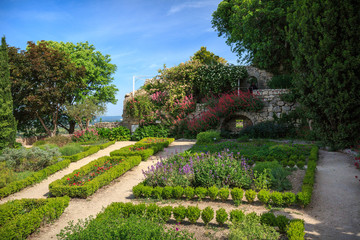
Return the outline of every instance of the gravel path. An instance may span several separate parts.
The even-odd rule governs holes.
[[[64,176],[85,165],[96,159],[97,159],[103,156],[109,156],[111,151],[113,151],[125,146],[127,146],[136,143],[131,141],[125,141],[121,142],[118,142],[102,150],[101,150],[94,154],[84,158],[76,162],[71,163],[68,167],[62,170],[57,172],[41,182],[32,186],[26,188],[20,191],[0,200],[0,204],[4,203],[10,200],[25,198],[46,198],[49,192],[48,186],[52,182],[58,179],[60,179]]]
[[[142,170],[145,170],[156,162],[161,158],[165,158],[171,155],[185,151],[190,148],[195,144],[195,141],[180,140],[176,140],[165,149],[149,159],[141,163],[111,183],[111,184],[100,189],[94,194],[86,199],[71,199],[70,203],[60,218],[52,224],[48,224],[40,228],[39,231],[31,235],[28,239],[45,239],[43,240],[55,239],[60,230],[67,226],[68,222],[74,220],[75,223],[79,219],[85,219],[91,215],[96,216],[96,214],[113,202],[128,202],[133,198],[132,193],[132,187],[144,180]]]

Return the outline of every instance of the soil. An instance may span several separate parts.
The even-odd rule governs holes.
[[[343,153],[335,152],[320,151],[320,156],[318,164],[315,184],[311,203],[306,209],[291,208],[272,209],[276,215],[281,214],[291,218],[299,218],[305,220],[306,239],[360,239],[360,181],[354,177],[360,176],[360,172],[353,166],[353,157]],[[160,159],[189,149],[196,142],[189,140],[176,140],[166,149],[126,173],[107,186],[100,189],[93,195],[86,199],[71,199],[69,206],[58,220],[51,224],[44,225],[35,233],[31,235],[28,239],[56,239],[56,235],[66,226],[69,221],[87,218],[91,215],[95,216],[104,208],[113,202],[154,202],[150,200],[138,200],[134,199],[131,191],[132,187],[143,180],[142,170],[146,169]],[[185,222],[176,226],[174,220],[166,225],[172,228],[177,228],[194,233],[197,239],[225,239],[229,231],[228,226],[220,227],[213,221],[206,228],[201,221],[194,225]],[[40,188],[36,185],[11,196],[0,201],[2,203],[12,199],[27,197],[46,197],[48,184],[79,167],[71,165],[72,170],[66,169],[62,171],[69,171],[56,177],[51,176],[51,180],[46,180],[39,184],[45,186]],[[230,200],[226,202],[216,201],[200,201],[171,200],[156,202],[160,205],[182,206],[197,205],[202,209],[210,205],[216,210],[224,207],[228,212],[236,208]],[[236,209],[242,209],[246,213],[255,212],[259,214],[269,210],[258,202],[254,204],[242,204]],[[293,192],[300,191],[304,171],[298,170],[291,175],[289,180],[293,183]],[[121,142],[104,150],[96,156],[90,156],[95,159],[101,156],[132,142]],[[84,165],[91,160],[87,159]]]

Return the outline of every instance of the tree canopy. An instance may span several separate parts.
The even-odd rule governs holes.
[[[227,39],[226,43],[232,47],[232,51],[236,53],[243,60],[255,66],[269,71],[275,73],[284,73],[290,71],[292,58],[290,47],[286,39],[286,33],[285,29],[287,25],[286,16],[294,0],[280,0],[276,1],[268,0],[255,0],[251,1],[245,0],[224,0],[219,4],[217,9],[213,14],[212,25],[218,32],[219,36],[223,36]]]
[[[190,58],[193,60],[199,60],[200,62],[201,63],[207,65],[213,65],[221,63],[222,64],[226,64],[227,62],[224,58],[220,57],[209,51],[204,47],[202,46],[199,51],[196,52],[193,57]]]

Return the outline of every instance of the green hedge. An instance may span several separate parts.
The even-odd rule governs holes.
[[[317,146],[315,146],[310,150],[310,155],[308,160],[306,172],[303,180],[302,191],[298,193],[297,194],[296,198],[298,203],[301,207],[306,207],[309,203],[310,205],[315,179],[316,167],[318,159],[318,152],[319,150]]]
[[[120,176],[130,169],[137,165],[141,162],[141,157],[137,156],[128,157],[122,162],[93,179],[82,186],[67,186],[67,179],[73,176],[78,173],[80,177],[85,175],[92,171],[95,165],[103,165],[106,161],[114,159],[118,159],[120,157],[113,157],[105,156],[93,161],[90,163],[76,170],[72,173],[65,176],[61,179],[57,180],[53,182],[49,185],[49,189],[51,194],[58,197],[66,195],[72,197],[85,198],[91,195],[97,191],[101,187],[108,184],[112,181]]]
[[[167,147],[167,146],[175,140],[174,138],[145,138],[133,145],[121,148],[110,153],[110,156],[141,156],[141,157],[143,161],[160,151]],[[147,149],[135,151],[132,151],[129,149],[133,147],[146,147]],[[152,142],[150,141],[164,141],[162,142]]]
[[[115,141],[111,141],[100,145],[92,146],[89,147],[86,151],[82,152],[69,156],[63,156],[64,159],[68,159],[72,161],[70,162],[75,162],[81,159],[98,152],[98,151],[108,147],[109,146],[115,143]]]
[[[60,197],[62,198],[38,199],[24,199],[11,201],[4,204],[0,205],[0,239],[24,239],[39,228],[42,223],[50,221],[56,219],[61,216],[67,206],[68,206],[70,198],[68,197]]]
[[[29,186],[40,182],[49,176],[62,169],[66,167],[68,167],[71,162],[70,160],[62,160],[64,161],[59,162],[34,173],[26,178],[21,180],[12,182],[0,189],[0,199],[10,195],[11,194],[19,191]]]

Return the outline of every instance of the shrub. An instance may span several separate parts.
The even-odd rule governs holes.
[[[39,140],[32,144],[33,148],[35,146],[39,146],[47,144],[46,143],[46,141],[44,140]]]
[[[65,136],[57,135],[49,138],[45,138],[44,141],[48,144],[54,144],[58,146],[59,147],[65,146],[66,145],[72,142],[71,138]]]
[[[162,194],[163,198],[166,199],[170,199],[173,195],[173,187],[169,186],[165,186],[163,189]]]
[[[133,203],[129,202],[127,203],[122,204],[122,212],[123,216],[128,217],[132,214],[135,213],[135,208]],[[152,206],[149,205],[147,209],[151,209]],[[157,207],[156,204],[155,206]]]
[[[169,136],[169,129],[163,125],[162,125],[158,124],[160,125],[155,125],[141,126],[136,129],[132,137],[132,140],[138,141],[144,138],[152,137],[165,138]]]
[[[195,195],[195,191],[193,187],[189,187],[189,186],[185,188],[184,192],[185,196],[187,199],[188,200],[192,199],[192,197],[193,199]]]
[[[245,135],[249,137],[250,138],[281,138],[286,137],[287,131],[287,126],[283,124],[273,122],[269,121],[265,121],[267,122],[263,122],[255,124],[251,126],[246,127],[241,130],[239,134],[242,136]]]
[[[289,161],[288,164],[289,167],[293,168],[296,164],[297,163],[293,161]]]
[[[228,219],[228,214],[224,208],[221,208],[217,210],[216,213],[216,220],[219,224],[220,226],[224,226],[223,225]]]
[[[84,149],[85,148],[78,144],[68,144],[64,146],[59,149],[60,152],[62,156],[69,156],[82,152]]]
[[[249,137],[245,135],[242,136],[238,138],[237,137],[237,142],[249,142]]]
[[[200,217],[201,211],[196,205],[196,207],[192,206],[188,206],[187,211],[187,217],[192,224],[195,224]]]
[[[72,140],[75,142],[82,142],[95,141],[99,140],[99,135],[96,129],[97,128],[88,128],[84,130],[75,131],[73,137],[72,135]]]
[[[289,239],[290,240],[303,240],[305,235],[305,231],[304,224],[303,220],[291,220],[289,224],[286,232]]]
[[[110,129],[106,128],[97,128],[98,133],[100,137],[106,139],[110,141],[127,141],[131,139],[130,131],[128,128],[121,126],[118,127]]]
[[[245,215],[243,211],[238,209],[234,209],[236,210],[231,210],[230,213],[230,220],[233,224],[237,224],[243,221],[245,217]]]
[[[256,196],[256,192],[254,190],[250,189],[245,192],[245,196],[248,202],[251,203],[253,202]]]
[[[143,194],[143,190],[144,186],[143,184],[137,184],[139,185],[135,185],[132,189],[133,195],[134,193],[135,198],[141,198]]]
[[[209,130],[209,131],[198,133],[196,139],[197,139],[196,143],[199,144],[207,144],[217,142],[220,140],[221,140],[220,133],[220,132],[213,130]]]
[[[292,75],[288,75],[284,74],[285,75],[276,75],[272,77],[268,83],[268,87],[272,89],[289,89],[293,87],[293,77]]]
[[[150,198],[152,195],[153,188],[149,186],[144,186],[142,189],[142,193],[145,198]]]
[[[146,213],[145,214],[148,219],[152,221],[160,219],[159,218],[160,207],[154,203],[150,204],[149,204],[146,209]]]
[[[280,234],[281,233],[285,233],[288,226],[290,220],[285,216],[281,215],[280,215],[276,217],[276,225],[278,226]]]
[[[134,212],[137,216],[141,217],[145,216],[146,211],[147,207],[146,207],[145,203],[139,203],[141,204],[134,205]]]
[[[232,199],[234,202],[235,206],[239,206],[241,204],[244,192],[241,188],[233,188],[231,191],[231,195]]]
[[[178,223],[182,222],[185,218],[187,213],[187,209],[183,206],[179,205],[181,206],[174,207],[173,210],[173,215],[175,219]]]
[[[209,206],[205,208],[201,213],[201,218],[205,224],[205,225],[209,225],[208,224],[214,217],[214,210],[210,207]]]
[[[265,169],[260,173],[259,173],[256,171],[254,171],[254,183],[256,190],[267,189],[269,188],[271,184],[270,173],[270,169]]]
[[[183,196],[184,190],[184,188],[180,186],[177,186],[173,188],[173,196],[175,199],[179,199]]]
[[[257,195],[257,197],[259,200],[260,201],[264,204],[266,205],[269,202],[270,198],[270,191],[263,189],[259,191]]]
[[[301,192],[297,193],[296,198],[297,203],[303,208],[309,204],[310,204],[311,200],[311,194],[309,192],[311,191],[306,191],[308,192]]]
[[[296,199],[296,195],[294,193],[290,192],[284,192],[283,195],[283,201],[285,205],[289,206],[295,203]]]
[[[161,207],[159,212],[160,218],[162,221],[166,222],[170,220],[173,208],[170,206],[163,206],[165,207]]]
[[[219,190],[215,185],[209,188],[208,189],[208,196],[209,196],[211,200],[216,200]]]
[[[158,186],[152,189],[152,197],[156,199],[160,199],[158,200],[162,199],[162,194],[163,188]]]
[[[15,177],[12,170],[6,167],[6,163],[4,162],[0,162],[0,188],[2,188],[4,187],[14,179]]]
[[[270,196],[271,202],[273,204],[276,206],[280,206],[279,207],[283,205],[284,203],[283,198],[283,194],[279,192],[275,191],[273,192],[272,192]]]
[[[204,198],[206,197],[207,193],[207,189],[202,187],[198,187],[196,188],[195,189],[195,193],[197,196],[199,201],[200,201]]]
[[[304,169],[305,163],[304,161],[298,161],[296,164],[299,169]]]
[[[227,188],[221,188],[218,193],[219,198],[224,202],[228,199],[229,195],[229,189]]]
[[[260,220],[261,224],[266,224],[270,226],[277,226],[276,217],[273,212],[269,212],[261,214]]]

